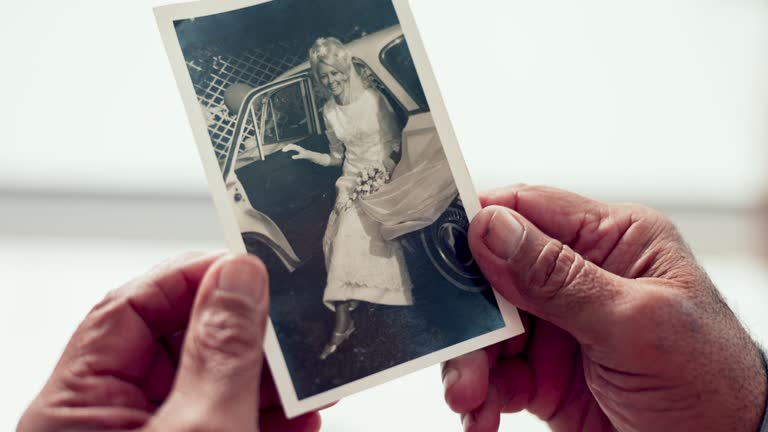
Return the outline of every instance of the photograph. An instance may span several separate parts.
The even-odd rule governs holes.
[[[231,249],[259,256],[269,270],[271,306],[267,356],[288,415],[296,415],[383,382],[522,333],[518,312],[497,295],[481,273],[468,247],[469,208],[476,212],[480,205],[452,132],[436,126],[439,112],[444,126],[448,119],[422,47],[405,6],[397,8],[391,0],[276,0],[268,1],[204,1],[156,8],[157,18],[197,141],[217,208],[230,242]]]
[[[0,332],[3,350],[0,372],[0,431],[33,432],[768,432],[768,0],[509,1],[385,0],[35,0],[3,2],[4,103],[0,107],[5,150],[0,158]]]

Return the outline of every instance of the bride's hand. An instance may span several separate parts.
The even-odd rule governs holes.
[[[396,166],[396,162],[391,158],[386,158],[383,162],[383,164],[388,174],[392,174],[393,171]]]
[[[282,148],[282,152],[294,151],[298,153],[292,156],[292,160],[307,160],[318,165],[325,166],[330,166],[332,161],[330,155],[322,153],[315,152],[307,150],[302,147],[295,144],[289,144]]]
[[[302,147],[295,144],[288,144],[282,148],[282,152],[287,152],[294,151],[298,153],[294,155],[293,154],[292,159],[296,160],[307,159],[309,158],[308,151]]]

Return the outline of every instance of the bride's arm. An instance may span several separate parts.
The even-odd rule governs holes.
[[[329,150],[330,166],[341,166],[344,158],[345,148],[343,142],[337,137],[332,127],[324,113],[323,112],[326,128],[326,135],[329,142]]]
[[[282,152],[288,152],[292,151],[297,152],[291,158],[295,160],[307,160],[318,165],[325,166],[338,166],[340,163],[334,157],[329,154],[311,151],[295,144],[289,144],[282,148]]]
[[[300,146],[293,144],[286,145],[282,150],[283,152],[294,151],[298,153],[293,155],[291,159],[298,160],[308,160],[318,165],[329,167],[342,166],[344,155],[344,145],[336,136],[327,119],[325,117],[326,133],[329,143],[329,153],[321,153],[308,150]]]

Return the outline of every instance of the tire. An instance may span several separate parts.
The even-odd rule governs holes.
[[[454,286],[462,290],[475,293],[481,292],[490,287],[470,252],[468,244],[468,231],[469,223],[464,209],[459,202],[454,202],[433,224],[423,229],[419,233],[421,243],[432,264],[444,278]]]

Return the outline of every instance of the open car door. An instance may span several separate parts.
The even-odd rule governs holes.
[[[339,169],[322,167],[303,160],[292,160],[292,154],[280,151],[288,144],[295,144],[313,151],[328,153],[328,143],[323,130],[317,99],[309,74],[305,72],[252,90],[246,94],[240,106],[234,135],[224,166],[225,182],[237,208],[239,225],[249,252],[265,258],[272,252],[277,255],[290,271],[317,254],[322,254],[321,245],[327,219],[332,209],[335,196],[335,181],[339,175]]]

